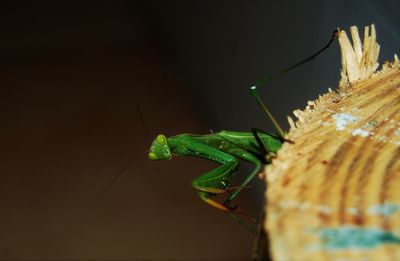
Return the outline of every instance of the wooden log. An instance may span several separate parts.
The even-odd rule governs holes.
[[[289,118],[291,128],[286,138],[294,142],[293,144],[286,142],[271,165],[266,168],[267,185],[265,210],[266,216],[264,226],[270,242],[269,248],[273,260],[400,260],[400,65],[396,54],[393,62],[384,64],[382,69],[377,73],[379,46],[376,42],[375,27],[365,27],[363,44],[361,43],[356,26],[351,28],[352,46],[344,31],[340,31],[339,36],[342,60],[342,71],[338,91],[330,91],[309,103],[304,111],[297,110],[293,113],[297,118],[296,122]]]

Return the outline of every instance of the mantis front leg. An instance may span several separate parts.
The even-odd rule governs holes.
[[[188,155],[202,157],[216,162],[222,165],[194,179],[191,183],[192,187],[199,191],[199,196],[201,200],[210,205],[224,211],[231,211],[232,209],[216,201],[211,199],[215,194],[219,194],[227,192],[230,189],[231,181],[239,166],[239,162],[237,158],[232,155],[228,154],[213,147],[195,140],[193,137],[185,137],[185,143],[178,145],[185,145],[183,146],[178,146],[173,148],[173,153],[181,155]],[[176,141],[172,140],[172,144],[176,143]]]
[[[191,136],[172,138],[172,144],[176,144],[175,139],[185,139],[184,146],[177,146],[176,153],[180,155],[189,155],[198,156],[212,160],[223,165],[193,180],[192,186],[201,191],[216,194],[226,192],[239,165],[239,158],[254,164],[255,168],[221,206],[217,204],[202,194],[201,199],[207,203],[221,209],[234,209],[228,206],[237,196],[260,171],[264,162],[259,157],[263,157],[267,150],[264,145],[262,140],[257,133],[259,130],[255,128],[253,135],[248,133],[230,132],[224,131],[215,134],[204,136]],[[249,148],[255,146],[257,153],[248,151],[242,148]]]
[[[224,163],[211,171],[204,174],[193,180],[191,184],[194,188],[198,190],[200,198],[206,203],[221,210],[226,211],[230,211],[233,209],[211,199],[214,195],[227,192],[230,186],[230,183],[233,176],[235,174],[239,164],[238,160],[234,160],[229,162]]]

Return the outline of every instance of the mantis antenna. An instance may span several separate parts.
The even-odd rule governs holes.
[[[98,196],[102,196],[113,184],[126,170],[132,166],[135,161],[135,159],[132,159],[116,176],[99,192]]]
[[[130,168],[134,163],[136,159],[134,156],[133,158],[117,175],[100,191],[98,195],[99,196],[103,195],[114,183],[116,180],[124,174],[126,170]],[[140,120],[145,132],[148,139],[151,140],[147,127],[144,120],[143,114],[142,114],[139,102],[138,102],[136,98],[135,101]]]
[[[285,133],[282,129],[277,121],[266,106],[262,101],[260,96],[257,91],[257,87],[263,85],[280,76],[310,61],[311,61],[328,48],[331,44],[338,34],[338,30],[335,30],[332,35],[331,38],[327,44],[321,49],[312,55],[282,70],[275,74],[268,76],[261,80],[251,87],[250,88],[251,93],[255,98],[257,102],[265,113],[266,113],[268,117],[272,122],[278,133],[281,137],[282,139],[285,135]]]
[[[138,115],[139,113],[140,120],[145,132],[148,139],[151,140],[151,138],[148,130],[144,120],[143,114],[142,114],[140,105],[137,99],[135,99],[135,101],[137,109]]]

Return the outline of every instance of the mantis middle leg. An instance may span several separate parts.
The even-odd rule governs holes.
[[[255,168],[253,170],[247,177],[239,186],[239,187],[235,192],[230,195],[228,199],[224,202],[224,205],[229,205],[229,203],[237,197],[237,196],[241,191],[261,170],[264,164],[267,163],[267,158],[265,161],[261,161],[254,155],[250,153],[244,151],[240,151],[240,153],[239,157],[240,157],[247,161],[251,162],[255,164]],[[268,157],[269,152],[264,144],[258,133],[267,133],[257,128],[253,128],[252,131],[254,137],[258,145],[258,149],[261,155]]]

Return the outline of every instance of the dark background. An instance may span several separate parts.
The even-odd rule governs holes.
[[[334,29],[358,25],[362,33],[364,25],[375,22],[381,49],[381,61],[391,60],[400,43],[400,1],[315,1],[128,1],[60,1],[36,2],[3,1],[0,5],[0,119],[0,259],[104,259],[198,259],[249,259],[253,237],[224,214],[200,202],[195,191],[189,185],[192,179],[216,165],[197,158],[177,158],[167,162],[150,162],[146,152],[151,142],[140,120],[135,101],[139,102],[143,116],[152,138],[158,133],[170,135],[186,132],[199,134],[223,129],[247,131],[253,126],[274,131],[248,92],[251,84],[313,53],[326,43]],[[316,60],[277,80],[262,90],[263,96],[279,120],[287,126],[286,117],[293,109],[305,107],[307,100],[315,99],[329,87],[336,88],[340,66],[338,43]],[[241,209],[255,216],[262,200],[260,181],[255,181],[252,188],[245,191],[239,201]],[[132,158],[134,163],[102,197],[97,195]],[[250,165],[245,165],[242,178]]]

